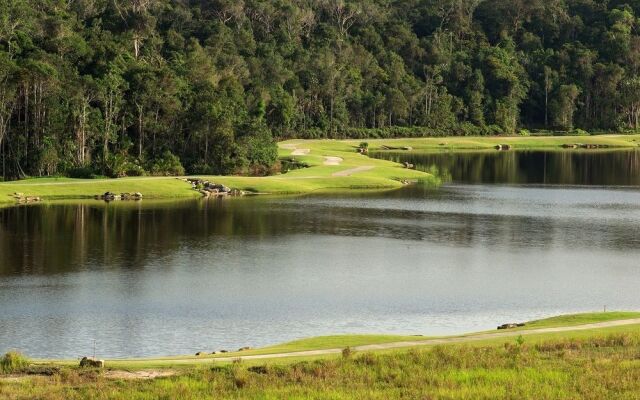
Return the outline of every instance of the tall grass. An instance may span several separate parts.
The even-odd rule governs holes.
[[[189,369],[173,377],[146,381],[117,381],[94,375],[86,375],[78,369],[67,369],[52,377],[34,379],[28,384],[0,384],[0,398],[91,399],[300,399],[594,399],[637,399],[640,392],[640,332],[627,334],[599,335],[582,339],[551,340],[529,344],[526,339],[511,338],[501,345],[472,346],[446,345],[431,348],[396,351],[389,353],[352,353],[347,356],[285,364],[264,364],[234,363]]]
[[[12,351],[5,354],[0,360],[0,373],[5,374],[9,374],[19,372],[21,372],[28,367],[29,363],[28,359],[19,352]]]

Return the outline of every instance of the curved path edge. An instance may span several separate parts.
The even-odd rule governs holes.
[[[581,325],[561,327],[556,327],[489,333],[472,334],[464,336],[429,339],[417,341],[409,341],[357,346],[351,348],[356,351],[366,351],[396,349],[400,348],[437,345],[475,342],[483,340],[505,338],[538,334],[580,331],[623,326],[640,324],[640,318],[638,319],[633,319],[612,321]],[[215,362],[227,362],[237,360],[253,360],[277,358],[298,357],[314,356],[338,354],[342,352],[343,348],[335,348],[333,349],[313,350],[283,353],[216,358],[212,359]]]

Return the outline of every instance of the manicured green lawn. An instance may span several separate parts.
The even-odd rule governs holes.
[[[384,139],[367,140],[372,151],[382,150],[383,146],[394,147],[412,147],[414,151],[445,151],[468,150],[493,150],[497,144],[510,144],[513,150],[552,149],[562,150],[562,144],[594,144],[608,146],[612,148],[632,148],[640,146],[640,135],[595,135],[593,136],[517,137],[455,137],[431,138]],[[361,141],[347,141],[352,145],[356,145]],[[565,151],[582,151],[577,149]]]
[[[318,191],[337,191],[383,189],[395,189],[403,186],[403,181],[421,182],[436,186],[439,182],[437,178],[428,173],[406,169],[402,165],[361,155],[356,152],[360,140],[291,140],[279,144],[280,158],[293,159],[308,164],[309,168],[295,170],[285,174],[266,177],[214,176],[204,178],[238,189],[269,194],[294,194]],[[141,192],[148,199],[194,198],[199,196],[188,184],[174,178],[154,177],[138,177],[134,178],[83,180],[64,178],[46,178],[0,183],[0,204],[10,205],[16,203],[11,195],[17,192],[29,196],[40,196],[45,200],[86,199],[108,191],[119,193],[126,192]],[[371,151],[381,150],[383,146],[396,147],[412,147],[414,152],[492,150],[496,144],[510,144],[514,150],[535,149],[552,149],[563,151],[560,145],[578,143],[606,145],[615,148],[631,148],[640,146],[640,135],[602,135],[578,137],[462,137],[368,140]],[[334,157],[334,163],[327,163],[327,157]]]
[[[534,321],[528,322],[524,328],[525,329],[535,329],[556,327],[563,326],[573,326],[597,323],[620,320],[635,319],[640,318],[640,312],[603,312],[601,313],[587,313],[567,315],[558,316]]]

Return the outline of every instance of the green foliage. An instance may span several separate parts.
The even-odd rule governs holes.
[[[638,330],[628,333],[602,334],[592,333],[583,338],[556,338],[518,345],[511,343],[464,345],[444,345],[421,349],[405,349],[384,353],[359,353],[344,357],[309,360],[244,362],[240,364],[217,365],[177,370],[175,376],[159,379],[124,381],[97,376],[71,368],[54,371],[52,379],[35,379],[26,384],[22,382],[7,382],[0,386],[0,396],[10,398],[82,399],[87,398],[176,398],[195,399],[211,397],[213,392],[220,399],[292,398],[299,399],[433,399],[635,399],[640,389],[640,373],[637,356],[640,346]]]
[[[163,153],[162,157],[156,159],[152,166],[150,170],[152,175],[159,176],[181,176],[185,175],[185,170],[180,161],[178,157],[167,150]]]
[[[5,354],[0,360],[0,373],[5,374],[9,374],[13,373],[20,372],[30,365],[28,359],[19,352],[12,351]]]
[[[273,138],[378,138],[440,136],[480,136],[519,133],[522,129],[597,130],[640,130],[639,2],[579,0],[556,1],[491,0],[479,1],[385,0],[317,1],[267,0],[179,2],[169,0],[44,2],[10,0],[0,5],[0,143],[6,147],[4,178],[66,174],[87,166],[111,176],[140,175],[144,164],[153,173],[166,173],[163,151],[168,148],[188,173],[268,173],[276,162]]]

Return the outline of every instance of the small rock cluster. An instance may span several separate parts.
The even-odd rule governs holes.
[[[404,162],[403,164],[406,169],[415,169],[415,165],[411,163],[407,162]]]
[[[126,193],[116,194],[111,192],[107,192],[101,195],[96,195],[93,197],[97,200],[103,200],[107,202],[116,201],[138,201],[142,200],[143,196],[140,192],[132,193]]]
[[[497,328],[498,330],[515,329],[513,328],[524,327],[525,325],[525,323],[509,323],[498,326]]]
[[[575,143],[573,144],[563,144],[562,147],[566,149],[576,149],[580,148],[585,149],[592,149],[609,148],[609,146],[607,145],[591,144],[585,144]]]
[[[34,196],[27,196],[22,193],[17,193],[17,192],[12,195],[12,197],[19,203],[31,203],[38,202],[42,201],[40,197]]]
[[[210,353],[208,353],[212,355],[223,354],[228,353],[228,350],[221,350],[217,351],[214,351]],[[241,352],[251,350],[252,350],[252,348],[248,346],[240,348],[236,351]],[[208,354],[206,352],[197,352],[196,354],[195,352],[195,356],[203,356]]]
[[[197,191],[205,197],[213,197],[236,196],[242,196],[246,194],[245,192],[237,189],[232,189],[224,185],[215,183],[201,179],[197,178],[187,178],[183,180],[191,184],[193,189]]]
[[[495,146],[495,149],[499,151],[507,151],[511,150],[512,146],[508,144],[499,144]]]

